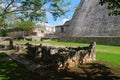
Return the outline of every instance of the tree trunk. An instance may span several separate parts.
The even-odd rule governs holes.
[[[25,41],[25,36],[26,32],[27,31],[23,30],[23,38]]]
[[[14,48],[13,43],[13,39],[9,39],[9,49],[13,49]]]

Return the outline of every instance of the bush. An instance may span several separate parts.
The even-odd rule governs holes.
[[[2,29],[1,31],[0,29],[0,36],[2,37],[6,37],[7,35],[7,30],[6,29]]]

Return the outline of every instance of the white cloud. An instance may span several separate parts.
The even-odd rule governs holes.
[[[36,25],[45,25],[50,27],[54,27],[54,26],[47,23],[41,22],[37,22]]]
[[[54,26],[47,23],[44,24],[51,27],[52,27]]]
[[[63,25],[66,21],[68,21],[70,20],[66,18],[64,19],[63,19],[62,23],[63,21]]]
[[[20,3],[15,3],[14,5],[19,7],[23,4]]]
[[[0,3],[0,7],[6,8],[4,7],[6,6],[2,3],[1,5]]]

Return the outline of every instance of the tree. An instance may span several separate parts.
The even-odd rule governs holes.
[[[20,22],[18,25],[18,26],[26,31],[29,31],[34,28],[35,24],[31,21],[22,21],[24,22]]]
[[[0,27],[3,27],[5,24],[5,22],[3,18],[0,18]]]
[[[100,4],[102,5],[106,3],[108,3],[108,8],[110,11],[109,15],[117,15],[115,16],[120,15],[120,0],[100,0]]]
[[[5,19],[4,18],[0,18],[0,36],[4,37],[7,36],[7,30],[5,26],[6,26]]]
[[[7,36],[7,29],[0,29],[0,36],[3,37]]]
[[[21,21],[17,15],[18,14],[14,14],[10,13],[8,14],[7,14],[5,18],[5,22],[7,25],[7,27],[12,27],[12,23],[13,24],[17,22],[21,22]]]
[[[14,24],[14,28],[15,26],[23,30],[23,39],[25,35],[26,34],[28,33],[34,28],[35,24],[31,21],[21,21],[23,22],[18,22]]]
[[[43,20],[46,16],[46,12],[47,12],[51,13],[54,17],[55,19],[60,16],[65,14],[66,10],[64,8],[71,3],[67,3],[63,1],[65,0],[0,0],[0,7],[1,5],[3,9],[1,10],[0,14],[0,18],[2,18],[2,17],[7,15],[5,14],[13,13],[11,14],[15,13],[18,14],[19,18],[22,20],[30,20],[34,21],[39,20],[43,21]]]

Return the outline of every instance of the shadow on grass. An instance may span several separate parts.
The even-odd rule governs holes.
[[[17,65],[8,58],[3,54],[0,53],[0,80],[119,80],[120,78],[120,77],[117,76],[112,73],[111,69],[107,67],[104,65],[98,63],[94,63],[82,65],[78,68],[75,71],[75,69],[68,71],[53,72],[49,72],[47,73],[43,76],[41,76],[38,74],[30,72],[23,67]]]
[[[36,74],[31,72],[27,70],[23,67],[19,66],[15,63],[10,60],[7,56],[1,53],[0,54],[0,80],[42,80],[42,78],[44,79],[45,78],[41,77],[37,75]]]
[[[115,72],[114,70],[110,68],[105,66],[105,65],[98,63],[91,63],[84,65],[78,68],[82,69],[87,76],[88,80],[120,80],[120,76],[116,75],[115,75],[114,71]],[[119,73],[119,75],[120,75],[120,74]],[[87,80],[87,79],[86,78],[86,80]]]

